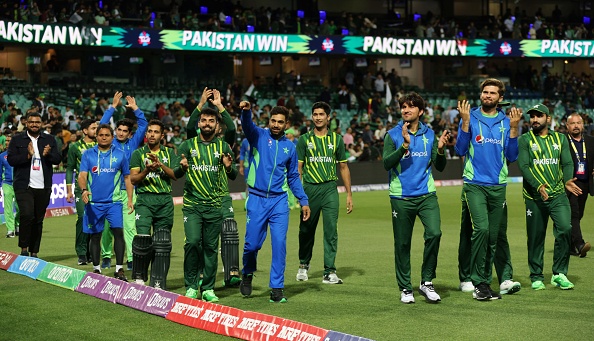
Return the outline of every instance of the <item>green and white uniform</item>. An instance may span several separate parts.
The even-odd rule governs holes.
[[[298,160],[302,166],[302,174],[303,186],[308,198],[311,212],[310,218],[306,221],[300,221],[299,232],[299,254],[300,264],[308,266],[311,260],[315,239],[315,233],[321,213],[323,216],[324,244],[324,276],[336,270],[335,262],[338,241],[337,224],[339,212],[339,199],[336,181],[338,179],[336,170],[338,162],[346,162],[345,148],[342,136],[334,132],[328,132],[326,136],[317,137],[313,130],[300,137],[297,146]]]
[[[76,254],[80,257],[87,257],[88,235],[83,232],[83,223],[84,209],[85,205],[81,197],[82,193],[78,185],[78,180],[77,178],[80,171],[80,165],[83,152],[95,146],[97,142],[86,142],[82,139],[70,145],[68,152],[68,159],[66,171],[66,184],[73,184],[73,176],[76,172],[76,176],[74,180],[74,188],[75,204],[77,215],[75,238],[75,248]]]
[[[184,154],[187,158],[189,167],[186,173],[184,192],[183,209],[184,229],[186,238],[184,248],[184,276],[186,288],[198,289],[199,272],[203,271],[202,291],[214,289],[217,267],[219,237],[223,218],[222,209],[222,199],[227,188],[227,177],[234,179],[237,175],[237,170],[234,163],[229,174],[227,173],[222,162],[223,155],[232,152],[228,144],[220,138],[216,138],[209,142],[202,141],[200,136],[184,141],[178,151],[180,155]],[[184,172],[177,168],[176,175],[180,175]]]
[[[550,131],[547,136],[537,136],[531,131],[522,135],[519,140],[519,155],[518,160],[520,169],[524,178],[523,187],[523,195],[526,206],[526,218],[528,253],[528,263],[532,282],[544,280],[543,269],[544,246],[549,215],[553,221],[553,234],[555,238],[552,270],[554,274],[567,274],[570,255],[571,235],[571,209],[565,190],[565,183],[573,177],[573,164],[567,138],[562,134]],[[547,201],[543,201],[538,190],[542,185],[546,185],[546,191],[549,197]]]
[[[173,226],[174,207],[171,192],[171,178],[161,170],[158,172],[150,172],[145,179],[136,185],[137,198],[135,208],[136,232],[139,234],[151,234],[151,225],[155,230],[162,229],[166,229],[171,230]],[[130,169],[137,169],[141,172],[146,168],[147,162],[151,162],[148,156],[151,152],[158,157],[159,161],[169,168],[173,168],[180,163],[173,149],[164,146],[160,146],[160,150],[154,154],[146,144],[145,146],[133,152],[130,164]]]

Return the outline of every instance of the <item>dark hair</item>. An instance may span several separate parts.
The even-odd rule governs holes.
[[[481,91],[482,92],[485,87],[488,86],[495,86],[499,88],[498,92],[501,98],[502,97],[503,97],[506,91],[505,86],[503,82],[497,79],[493,78],[489,78],[487,79],[481,83],[480,87]]]
[[[289,111],[286,107],[282,106],[276,106],[274,107],[273,107],[270,113],[270,116],[275,115],[283,115],[285,116],[285,120],[288,120],[289,118]]]
[[[211,108],[205,108],[200,112],[200,116],[204,115],[207,116],[215,116],[218,123],[219,122],[221,121],[221,118],[217,110],[215,110]]]
[[[100,124],[97,129],[97,133],[98,132],[102,129],[108,129],[113,137],[114,134],[114,131],[110,124]]]
[[[154,125],[158,125],[160,127],[161,133],[164,133],[165,129],[165,127],[162,121],[155,119],[151,119],[148,124],[148,126]]]
[[[425,107],[425,102],[423,98],[418,94],[416,92],[412,92],[403,96],[399,99],[399,104],[401,107],[405,104],[406,104],[410,106],[416,107],[423,111],[424,111]]]
[[[331,107],[330,106],[328,103],[321,101],[317,102],[315,102],[312,106],[312,114],[315,109],[323,109],[327,116],[330,116]]]
[[[134,122],[132,120],[125,118],[120,120],[116,122],[116,128],[122,125],[124,125],[128,127],[130,132],[131,132],[134,126]]]
[[[32,111],[27,113],[27,120],[31,117],[39,117],[41,119],[42,116],[41,115],[39,112]]]
[[[82,127],[80,129],[82,130],[87,129],[94,123],[96,123],[96,120],[92,119],[85,119],[81,122],[80,126]]]

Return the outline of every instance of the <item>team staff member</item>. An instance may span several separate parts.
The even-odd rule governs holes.
[[[285,138],[284,129],[289,117],[289,110],[281,106],[274,107],[271,111],[268,129],[259,128],[253,122],[249,102],[243,100],[239,105],[242,110],[241,119],[242,127],[251,147],[249,172],[247,179],[250,194],[246,206],[247,213],[246,222],[246,230],[243,257],[242,281],[240,285],[240,291],[243,296],[251,296],[253,274],[257,267],[257,255],[263,244],[267,233],[267,227],[270,226],[272,257],[269,285],[271,289],[270,302],[277,302],[283,303],[288,300],[284,295],[284,275],[286,264],[286,237],[288,228],[289,212],[287,192],[282,188],[286,180],[302,207],[302,220],[306,221],[310,215],[310,210],[307,196],[304,192],[299,176],[297,155],[294,143]]]
[[[347,215],[351,213],[353,208],[350,172],[346,161],[345,148],[342,136],[334,132],[329,132],[328,127],[331,108],[326,102],[315,102],[312,107],[312,120],[314,124],[314,129],[301,136],[297,144],[297,151],[299,164],[298,168],[303,180],[303,188],[309,200],[311,212],[310,220],[300,222],[299,233],[299,252],[300,266],[296,277],[297,281],[307,281],[309,265],[312,257],[316,228],[321,214],[323,214],[324,244],[324,272],[322,282],[326,284],[343,284],[342,280],[337,276],[335,263],[338,241],[337,225],[339,210],[339,198],[336,182],[338,178],[336,172],[336,164],[338,163],[342,179],[347,193],[346,204]]]
[[[171,238],[171,232],[173,225],[174,208],[172,194],[171,179],[176,180],[172,166],[180,164],[173,149],[160,145],[164,135],[164,124],[158,120],[150,120],[146,135],[147,144],[133,152],[130,164],[130,177],[132,185],[136,186],[137,199],[135,205],[136,235],[133,240],[133,272],[132,279],[142,284],[148,279],[148,267],[152,261],[150,286],[167,290],[166,280],[170,264],[170,255],[172,247]],[[151,226],[153,230],[151,237]]]
[[[123,194],[128,197],[126,208],[129,213],[134,211],[132,200],[133,188],[129,176],[130,172],[128,159],[123,151],[112,145],[113,135],[113,129],[108,124],[101,124],[97,130],[97,145],[84,152],[82,156],[78,181],[78,185],[82,193],[82,199],[85,204],[85,214],[83,224],[83,232],[90,234],[90,249],[95,273],[100,273],[99,265],[100,259],[100,241],[105,222],[107,219],[115,239],[114,246],[116,257],[116,267],[114,277],[127,282],[123,267],[124,247],[123,231]],[[118,191],[122,178],[125,183],[126,193]]]
[[[518,151],[517,143],[518,125],[521,115],[520,110],[512,109],[509,119],[502,110],[498,109],[498,105],[503,99],[505,87],[501,81],[491,78],[481,83],[481,106],[472,110],[467,101],[462,101],[458,107],[461,118],[455,149],[458,155],[464,156],[463,184],[463,193],[472,221],[472,228],[470,240],[470,279],[474,287],[473,296],[476,300],[498,299],[501,295],[491,289],[492,268],[497,245],[499,230],[504,211],[508,170],[506,161],[513,162],[517,159]],[[461,244],[467,240],[461,231]]]
[[[4,214],[7,228],[7,238],[13,238],[18,235],[19,227],[19,209],[15,202],[15,197],[13,185],[13,167],[8,164],[7,157],[7,151],[5,151],[0,154],[0,173],[3,196],[4,196],[3,201]],[[7,134],[5,137],[5,145],[8,146],[12,138],[12,134]],[[16,206],[16,213],[13,211]]]
[[[432,163],[439,172],[444,170],[447,160],[443,151],[450,133],[446,130],[440,138],[436,138],[435,133],[418,120],[424,113],[424,98],[413,92],[399,99],[403,119],[385,135],[383,155],[384,167],[389,173],[389,191],[392,213],[396,277],[401,294],[401,303],[415,303],[410,276],[410,249],[413,227],[417,215],[425,228],[424,236],[425,242],[419,292],[429,302],[435,303],[441,301],[440,295],[436,293],[432,281],[436,276],[437,261],[441,236],[441,224],[439,206],[431,170]]]
[[[544,263],[543,258],[547,224],[550,216],[553,221],[553,232],[555,239],[551,284],[565,290],[574,288],[574,284],[567,279],[571,238],[571,209],[565,190],[575,196],[582,194],[582,190],[574,183],[577,179],[573,177],[573,166],[567,138],[561,134],[547,129],[551,121],[549,110],[544,104],[538,104],[528,110],[532,130],[522,135],[519,142],[520,153],[518,160],[520,170],[524,179],[523,186],[523,194],[526,207],[526,219],[528,246],[528,261],[533,290],[545,290],[543,270]]]
[[[138,148],[144,139],[148,124],[144,114],[137,105],[134,97],[126,96],[126,108],[133,111],[138,125],[136,132],[132,135],[133,121],[126,119],[116,122],[116,126],[115,137],[112,142],[116,148],[124,150],[127,160],[131,160],[132,152]],[[124,194],[123,199],[123,217],[124,223],[123,230],[128,264],[127,265],[128,270],[132,270],[132,262],[133,256],[132,247],[134,235],[136,234],[135,220],[135,216],[126,210],[127,204],[127,198]],[[102,248],[103,268],[109,268],[111,264],[112,237],[111,239],[110,229],[105,229],[102,238]],[[115,111],[118,106],[123,95],[122,92],[115,92],[111,106],[105,112],[99,124],[108,124]],[[120,190],[125,191],[124,181],[122,181]],[[133,199],[135,203],[135,194]]]
[[[223,216],[221,209],[222,199],[225,194],[227,182],[225,178],[235,179],[237,171],[233,161],[231,148],[223,139],[216,137],[220,122],[219,114],[214,109],[207,108],[201,111],[199,124],[200,134],[196,137],[190,139],[183,142],[177,150],[181,156],[180,166],[176,168],[175,173],[176,179],[186,174],[183,209],[185,238],[184,253],[184,277],[187,297],[197,298],[198,288],[202,290],[201,299],[210,302],[218,302],[219,298],[215,295],[214,290],[217,268],[219,238]],[[203,279],[200,286],[199,282],[199,272],[203,271]]]
[[[19,245],[21,249],[21,255],[37,257],[40,248],[43,226],[43,222],[51,194],[53,170],[53,165],[58,165],[61,161],[61,155],[56,145],[55,138],[51,135],[41,133],[42,120],[40,114],[36,112],[30,112],[27,116],[27,128],[25,132],[17,134],[13,137],[7,151],[7,161],[13,168],[13,186],[17,204],[20,210],[20,222]]]
[[[578,255],[582,258],[586,256],[591,247],[590,243],[584,241],[581,229],[581,220],[583,217],[588,194],[594,195],[594,137],[584,135],[584,124],[583,119],[578,113],[574,113],[567,118],[568,137],[572,159],[574,166],[574,177],[578,180],[574,183],[581,189],[582,193],[578,196],[573,195],[571,192],[567,192],[571,208],[572,241],[570,251],[571,254]]]
[[[68,161],[66,171],[67,202],[72,203],[74,197],[76,207],[77,217],[75,228],[75,251],[78,256],[78,265],[85,265],[92,260],[87,258],[88,252],[88,236],[83,230],[84,203],[81,199],[82,193],[77,183],[77,177],[74,183],[75,186],[73,194],[72,187],[72,180],[74,172],[78,175],[80,171],[80,164],[82,157],[82,153],[88,149],[94,147],[96,143],[97,122],[94,120],[86,119],[81,122],[81,129],[83,133],[83,138],[76,142],[70,145],[68,152]]]

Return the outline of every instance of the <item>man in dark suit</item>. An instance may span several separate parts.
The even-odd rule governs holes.
[[[574,165],[574,178],[576,178],[575,184],[579,186],[582,191],[581,195],[577,196],[569,192],[567,192],[571,207],[572,243],[570,250],[571,254],[582,258],[586,256],[591,247],[590,243],[584,241],[581,230],[580,221],[584,215],[585,206],[588,196],[588,194],[594,196],[594,181],[593,177],[594,173],[594,137],[584,135],[584,123],[583,119],[578,113],[574,112],[567,119],[568,138]]]
[[[27,116],[26,131],[15,135],[8,146],[7,161],[13,168],[13,186],[17,203],[20,209],[20,223],[19,246],[21,250],[21,255],[36,257],[39,251],[42,233],[43,221],[50,198],[52,186],[53,165],[58,165],[61,161],[61,155],[56,145],[55,138],[51,135],[42,133],[42,124],[41,115],[36,112],[30,112]]]

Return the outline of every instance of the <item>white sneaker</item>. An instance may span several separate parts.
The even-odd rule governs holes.
[[[506,280],[500,284],[500,293],[501,295],[508,294],[513,294],[521,290],[521,284],[512,280]]]
[[[428,302],[435,303],[440,302],[441,300],[440,296],[435,292],[432,282],[421,282],[419,289],[419,293],[425,297]]]
[[[324,275],[323,279],[323,283],[326,284],[343,284],[343,283],[342,279],[338,278],[336,274],[337,273],[331,273],[327,275]]]
[[[308,269],[300,267],[296,276],[296,280],[299,281],[308,281]]]
[[[145,282],[141,279],[135,279],[135,284],[144,285],[145,285]]]
[[[401,293],[401,302],[405,304],[408,304],[415,303],[414,295],[412,290],[408,290],[404,289]]]
[[[467,293],[472,292],[474,292],[474,284],[473,286],[472,282],[460,282],[460,284],[459,289],[463,292]]]

